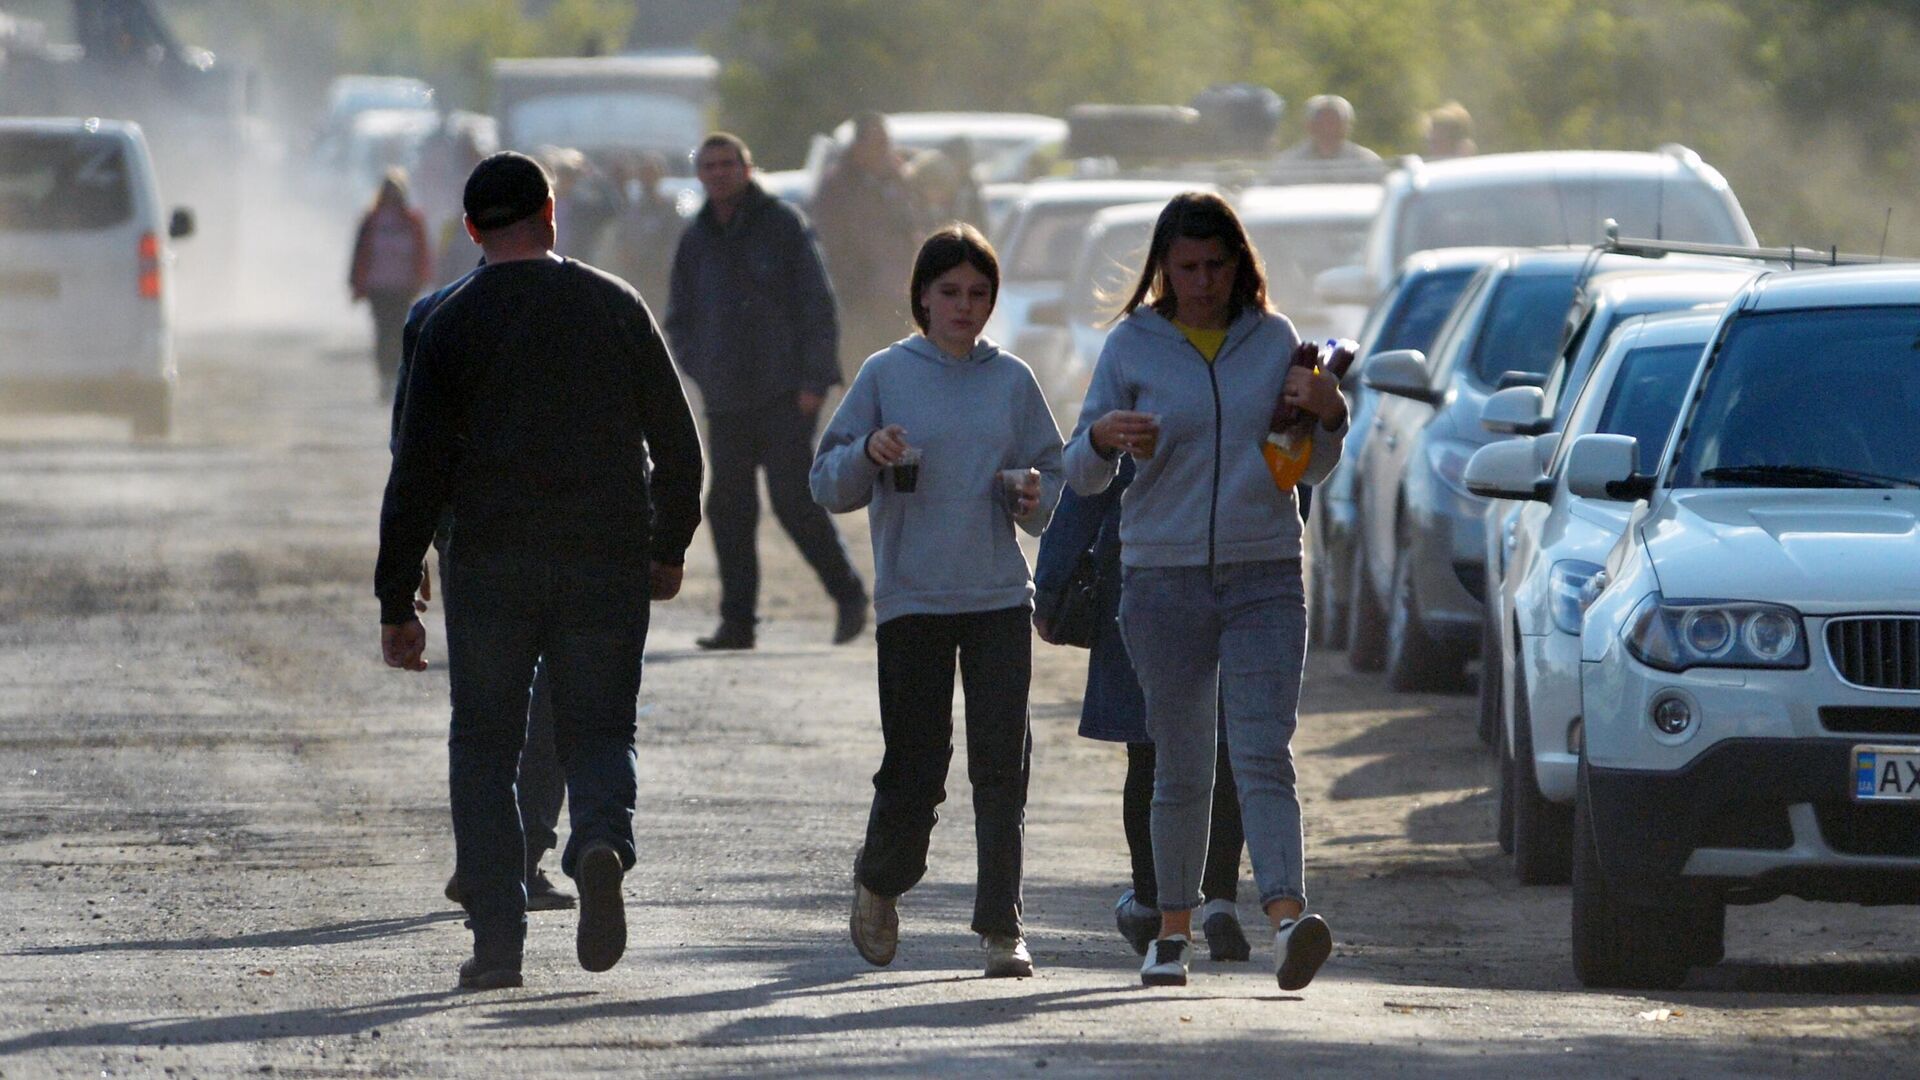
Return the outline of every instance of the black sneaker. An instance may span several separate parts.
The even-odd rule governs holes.
[[[463,989],[478,990],[491,990],[522,987],[523,983],[520,961],[516,960],[484,960],[477,954],[460,964],[458,986]]]
[[[706,637],[697,638],[695,644],[701,649],[714,651],[729,650],[752,650],[755,645],[755,630],[752,624],[723,621],[713,634]]]
[[[526,880],[526,911],[546,911],[572,909],[577,903],[573,895],[561,889],[537,866]]]
[[[1235,913],[1228,911],[1218,911],[1204,918],[1202,930],[1208,944],[1211,961],[1223,961],[1243,962],[1250,959],[1251,948]]]
[[[1188,981],[1188,967],[1190,960],[1190,942],[1184,934],[1154,940],[1148,949],[1141,971],[1142,984],[1149,986],[1186,986]]]
[[[839,604],[836,625],[832,641],[836,645],[846,644],[860,636],[867,624],[868,599],[863,595],[855,600],[844,601]]]
[[[1277,979],[1281,989],[1290,991],[1302,989],[1308,985],[1330,954],[1332,945],[1330,929],[1319,915],[1306,915],[1296,920],[1290,920],[1276,930],[1275,938]]]
[[[623,955],[627,937],[622,890],[624,871],[619,855],[611,845],[603,841],[594,841],[580,855],[575,878],[580,890],[580,910],[576,942],[578,959],[584,969],[593,972],[609,971]]]
[[[1149,946],[1158,934],[1162,921],[1157,910],[1138,903],[1134,889],[1130,889],[1122,894],[1115,906],[1115,917],[1117,930],[1128,942],[1137,955],[1145,956]]]

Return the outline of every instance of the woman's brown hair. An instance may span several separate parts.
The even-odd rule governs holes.
[[[1222,197],[1208,192],[1185,192],[1172,198],[1157,219],[1145,263],[1133,292],[1114,320],[1126,317],[1144,302],[1170,320],[1174,314],[1175,299],[1166,276],[1166,263],[1171,245],[1177,239],[1220,240],[1237,266],[1229,306],[1229,318],[1236,318],[1243,310],[1268,311],[1267,287],[1263,268],[1238,215]]]
[[[922,294],[931,283],[962,263],[971,265],[989,280],[990,288],[990,305],[996,304],[1000,281],[999,261],[993,247],[974,226],[959,221],[936,230],[923,242],[915,261],[909,282],[910,304],[913,320],[923,334],[929,331],[930,314],[922,301]]]

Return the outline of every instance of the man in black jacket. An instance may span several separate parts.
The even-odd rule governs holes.
[[[759,576],[755,539],[759,509],[756,472],[764,468],[773,511],[838,606],[834,643],[850,642],[864,628],[869,598],[827,513],[810,498],[809,479],[818,414],[829,388],[841,381],[836,356],[838,329],[832,290],[811,232],[799,211],[769,195],[751,179],[751,153],[738,137],[718,132],[704,140],[696,155],[696,169],[708,201],[678,242],[665,327],[677,355],[701,391],[706,406],[713,481],[706,504],[721,575],[721,625],[713,635],[696,641],[704,649],[744,649],[754,647]]]
[[[382,512],[376,590],[381,606],[383,656],[388,666],[424,671],[425,632],[412,607],[425,552],[444,513],[452,511],[445,586],[452,705],[448,763],[459,882],[474,934],[474,956],[461,965],[461,985],[480,989],[519,985],[525,928],[524,843],[514,788],[536,661],[545,666],[553,700],[557,748],[566,769],[572,831],[561,865],[581,891],[577,949],[582,967],[601,972],[617,963],[626,941],[621,877],[633,864],[635,706],[650,600],[668,600],[679,591],[684,553],[699,522],[701,456],[698,436],[671,359],[643,302],[623,281],[553,253],[553,200],[545,174],[530,158],[505,152],[476,166],[464,193],[467,226],[487,259],[426,321],[415,352]]]

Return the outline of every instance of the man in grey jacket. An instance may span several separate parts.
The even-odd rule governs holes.
[[[828,515],[809,497],[808,480],[817,415],[830,388],[841,381],[836,356],[838,327],[832,290],[811,231],[799,211],[767,194],[752,178],[751,153],[738,137],[718,132],[705,139],[696,155],[696,169],[708,200],[677,244],[665,327],[675,355],[700,388],[708,416],[712,482],[705,512],[713,534],[721,579],[721,624],[714,634],[696,642],[705,649],[751,649],[755,643],[759,578],[755,541],[759,510],[756,472],[764,468],[773,512],[838,606],[834,643],[855,639],[866,624],[867,594]]]

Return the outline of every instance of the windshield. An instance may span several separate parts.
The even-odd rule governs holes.
[[[1063,281],[1069,276],[1088,224],[1103,205],[1090,203],[1075,203],[1044,209],[1033,209],[1025,216],[1024,227],[1015,239],[1015,247],[1007,260],[1006,277],[1013,281]]]
[[[0,133],[0,232],[69,231],[106,228],[125,222],[132,214],[132,192],[122,142],[106,134]]]
[[[1546,372],[1559,351],[1574,293],[1575,279],[1572,273],[1547,275],[1507,275],[1499,285],[1477,335],[1469,370],[1480,385],[1494,386],[1505,371],[1519,371],[1537,375]]]
[[[1666,443],[1686,391],[1704,349],[1703,343],[1635,348],[1624,357],[1595,430],[1599,433],[1629,435],[1638,441],[1641,461],[1650,465],[1664,458]]]
[[[1920,487],[1920,440],[1915,431],[1920,412],[1920,306],[1879,307],[1798,311],[1743,316],[1732,326],[1711,367],[1675,459],[1672,487]]]
[[[1421,250],[1461,246],[1529,246],[1594,243],[1602,239],[1606,219],[1617,219],[1623,235],[1730,244],[1748,241],[1720,193],[1697,183],[1647,177],[1606,181],[1576,180],[1476,186],[1424,192],[1409,197],[1399,219],[1394,252],[1396,258]]]
[[[1405,349],[1429,351],[1437,334],[1474,272],[1473,267],[1428,274],[1401,290],[1400,299],[1389,315],[1369,353]]]
[[[1313,289],[1313,281],[1322,271],[1362,261],[1369,219],[1279,222],[1249,225],[1249,239],[1265,266],[1270,301],[1283,312],[1323,306]]]
[[[1129,295],[1143,266],[1154,223],[1150,219],[1110,226],[1090,240],[1075,271],[1075,281],[1072,292],[1075,318],[1089,326],[1101,323],[1116,314]]]

